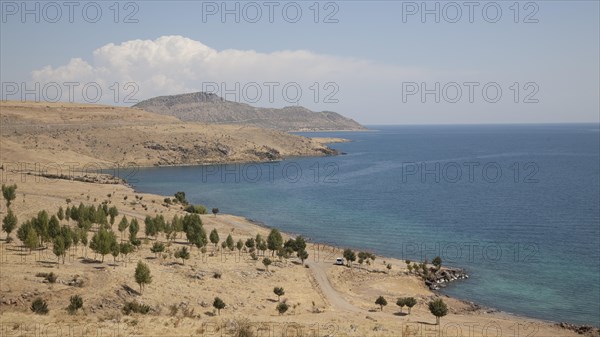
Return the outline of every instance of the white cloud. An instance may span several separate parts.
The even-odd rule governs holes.
[[[56,67],[47,66],[31,73],[33,81],[44,83],[51,82],[96,82],[102,87],[104,96],[101,102],[112,103],[113,93],[109,87],[115,82],[120,84],[122,92],[117,103],[122,103],[123,95],[132,91],[123,89],[124,83],[135,82],[140,91],[134,97],[139,100],[156,96],[203,90],[203,84],[212,82],[225,83],[227,88],[233,88],[237,81],[241,87],[252,82],[258,83],[263,91],[261,100],[252,104],[279,106],[291,104],[280,90],[284,83],[298,82],[304,94],[298,104],[336,111],[335,107],[322,106],[325,96],[332,92],[332,88],[324,89],[325,82],[336,82],[340,91],[333,97],[341,100],[355,96],[366,88],[385,88],[410,78],[424,79],[425,71],[418,69],[378,64],[365,60],[324,55],[304,50],[285,50],[268,53],[246,50],[229,49],[218,51],[200,42],[181,36],[163,36],[153,40],[132,40],[117,44],[110,43],[93,51],[93,60],[88,61],[78,58],[71,59],[67,64]],[[268,88],[263,82],[278,82],[282,84],[275,91],[272,104],[268,100]],[[314,91],[309,88],[315,82],[320,84],[319,98],[315,100]],[[237,101],[247,101],[241,92]],[[233,99],[234,95],[228,95],[227,99]]]

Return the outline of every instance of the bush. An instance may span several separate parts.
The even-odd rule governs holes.
[[[219,272],[215,272],[213,275],[214,278],[217,279],[221,279],[222,274]]]
[[[252,325],[248,319],[241,319],[243,320],[238,320],[235,325],[236,326],[236,330],[233,335],[235,337],[253,337],[255,336],[254,331]]]
[[[58,277],[58,275],[57,275],[52,272],[48,273],[40,272],[36,274],[36,277],[42,277],[50,283],[55,283]]]
[[[196,206],[189,204],[184,210],[189,213],[200,214],[207,214],[207,210],[205,206],[201,205],[194,205]]]
[[[33,301],[31,306],[30,309],[36,314],[44,315],[48,314],[49,310],[46,301],[41,298],[38,297]]]
[[[280,315],[283,315],[289,308],[288,304],[284,302],[280,302],[276,307],[277,312],[278,311]]]
[[[150,309],[150,306],[133,301],[131,302],[126,302],[122,309],[123,313],[126,315],[128,315],[132,313],[136,313],[145,314],[149,313]]]
[[[70,303],[67,309],[68,309],[68,312],[72,315],[76,313],[78,309],[79,309],[82,307],[83,303],[83,299],[78,295],[75,295],[70,297]]]

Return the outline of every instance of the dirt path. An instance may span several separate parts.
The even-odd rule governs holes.
[[[331,267],[331,265],[327,263],[310,261],[305,263],[310,266],[309,267],[321,291],[324,295],[334,310],[353,312],[360,312],[363,311],[350,303],[339,294],[332,286],[328,278],[326,273],[327,269]]]

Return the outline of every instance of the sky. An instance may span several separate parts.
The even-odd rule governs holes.
[[[0,29],[0,72],[3,100],[75,101],[129,106],[150,97],[200,91],[212,92],[227,99],[257,106],[277,107],[300,105],[316,111],[335,111],[364,124],[451,124],[600,122],[600,1],[474,1],[468,2],[426,1],[298,1],[294,2],[210,1],[122,1],[70,2],[2,1]]]

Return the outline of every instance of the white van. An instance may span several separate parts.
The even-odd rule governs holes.
[[[335,264],[338,265],[344,265],[344,259],[340,257],[339,257],[335,259],[337,260],[336,261]]]

